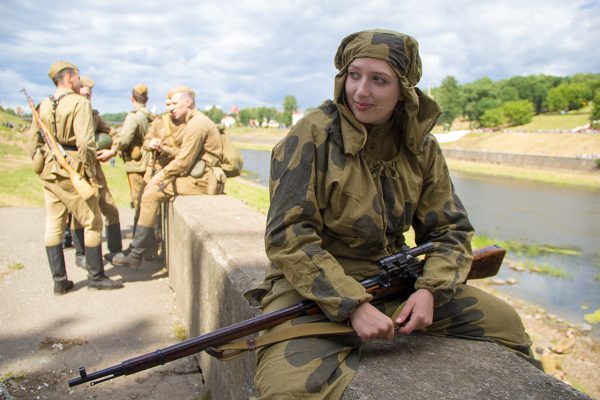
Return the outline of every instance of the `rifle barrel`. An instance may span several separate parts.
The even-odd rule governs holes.
[[[321,313],[320,309],[315,302],[306,300],[280,310],[254,317],[161,349],[123,361],[121,364],[88,374],[84,367],[79,368],[80,376],[69,381],[68,386],[72,387],[89,382],[93,385],[121,376],[136,373],[148,369],[215,347],[229,343],[235,340],[273,327],[293,318]],[[499,246],[493,245],[474,251],[473,263],[476,271],[483,262],[484,273],[497,272],[506,251]],[[390,290],[384,285],[389,281],[389,272],[384,271],[374,277],[361,281],[362,285],[370,291],[376,291],[382,289],[383,296],[375,298],[379,301],[391,293],[398,293]],[[407,265],[411,268],[422,267],[422,262],[410,258],[431,252],[434,248],[429,243],[406,251],[403,259],[396,255],[388,256],[399,258],[390,261],[409,261]],[[472,271],[468,279],[474,279]],[[485,277],[482,271],[477,277]],[[397,289],[402,291],[407,287]]]

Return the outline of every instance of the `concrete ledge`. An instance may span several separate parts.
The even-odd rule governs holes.
[[[516,154],[493,152],[462,150],[444,148],[443,153],[446,158],[499,164],[503,164],[521,166],[529,166],[547,168],[573,170],[594,171],[598,171],[595,159],[560,157],[537,155]]]
[[[177,305],[186,321],[190,336],[197,336],[254,316],[258,312],[250,308],[243,297],[243,293],[262,281],[268,261],[265,255],[263,238],[266,218],[237,200],[227,196],[180,196],[168,207],[166,235],[169,276],[176,298]],[[391,343],[375,342],[365,347],[358,373],[344,395],[344,400],[365,399],[428,399],[437,398],[460,399],[545,399],[549,398],[574,399],[590,399],[558,380],[542,373],[525,361],[498,345],[491,343],[416,335],[407,337],[398,337]],[[253,378],[255,370],[255,357],[252,353],[229,362],[218,361],[202,352],[200,359],[204,380],[213,400],[247,398],[253,394]]]

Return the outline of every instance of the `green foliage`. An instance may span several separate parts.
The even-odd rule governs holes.
[[[504,114],[503,107],[498,107],[492,109],[486,110],[480,119],[480,125],[484,127],[496,127],[505,125],[507,123],[507,119]]]
[[[205,110],[204,113],[206,115],[216,124],[220,124],[222,119],[225,117],[225,113],[220,108],[213,105],[209,110]]]
[[[598,90],[595,95],[593,99],[593,105],[592,112],[590,118],[590,123],[593,129],[600,129],[600,90]]]
[[[446,126],[450,130],[453,122],[461,113],[464,107],[464,98],[463,91],[455,77],[449,76],[442,81],[442,85],[440,87],[433,90],[433,96],[442,109],[442,114],[438,121]]]
[[[592,324],[596,324],[600,323],[600,309],[598,309],[593,312],[594,313],[586,314],[585,313],[584,318],[588,323]]]
[[[502,110],[503,114],[506,118],[510,126],[514,126],[523,125],[531,122],[534,113],[534,109],[533,105],[530,101],[526,100],[520,100],[516,101],[511,101],[507,102],[502,105]]]
[[[291,95],[284,96],[283,106],[284,110],[282,115],[279,121],[283,123],[287,126],[290,126],[292,122],[292,113],[297,110],[298,106],[297,101],[295,97]]]
[[[103,114],[101,115],[102,119],[106,121],[107,122],[122,123],[128,113],[126,112],[122,112],[118,113],[109,113]]]
[[[256,120],[259,124],[264,121],[268,121],[273,119],[277,116],[277,112],[276,108],[272,107],[259,107],[257,108],[245,108],[240,110],[240,120],[241,124],[245,125],[249,125],[249,120]]]
[[[582,83],[564,83],[552,89],[548,92],[547,100],[548,106],[550,111],[560,111],[577,110],[583,107],[592,97],[592,92],[591,88]]]

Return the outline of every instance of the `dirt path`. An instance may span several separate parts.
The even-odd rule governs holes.
[[[82,385],[69,389],[67,381],[78,376],[77,369],[84,365],[89,373],[117,364],[127,359],[176,343],[175,328],[182,325],[166,275],[159,262],[145,262],[139,270],[106,266],[107,275],[124,280],[125,289],[113,291],[89,291],[86,287],[86,272],[74,265],[74,250],[68,249],[65,253],[69,278],[75,281],[75,290],[62,296],[53,296],[52,282],[43,245],[43,234],[45,213],[43,208],[0,208],[0,218],[3,232],[0,241],[0,302],[2,309],[0,316],[0,399],[168,399],[201,399],[203,395],[202,381],[196,364],[190,359],[172,363],[130,376],[120,377],[96,386]],[[130,209],[121,209],[124,228],[128,228],[133,216]]]

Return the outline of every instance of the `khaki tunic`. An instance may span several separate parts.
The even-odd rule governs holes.
[[[117,206],[108,187],[108,184],[102,168],[101,162],[96,159],[95,167],[96,173],[94,178],[98,189],[98,200],[101,213],[104,216],[106,225],[111,225],[120,224],[120,220]],[[112,148],[118,147],[118,137],[113,129],[102,119],[97,110],[93,110],[93,127],[95,134],[105,133],[110,135],[113,140]],[[80,229],[82,226],[76,219],[72,219],[72,229]]]
[[[119,139],[118,149],[124,161],[131,194],[131,202],[134,209],[139,210],[139,201],[143,184],[143,177],[148,166],[152,153],[143,147],[144,138],[149,128],[149,124],[153,117],[151,113],[143,106],[136,103],[134,106],[134,110],[128,113],[118,133]],[[141,157],[138,161],[131,158],[131,152],[135,146],[139,146],[141,150]]]
[[[225,178],[220,166],[223,156],[222,144],[219,130],[211,120],[203,114],[194,110],[187,115],[186,120],[176,125],[168,115],[162,118],[157,118],[152,124],[143,144],[149,149],[149,143],[152,138],[160,138],[163,151],[157,154],[154,173],[159,175],[160,188],[153,186],[146,186],[142,198],[138,225],[149,227],[153,226],[161,202],[179,194],[187,195],[198,194],[222,194]],[[207,165],[204,174],[197,178],[189,176],[190,171],[198,160],[205,160]],[[153,173],[149,167],[145,178],[148,182]]]
[[[62,169],[43,140],[38,132],[39,128],[34,120],[32,127],[31,155],[40,146],[45,154],[45,165],[39,176],[44,190],[46,209],[45,245],[49,247],[59,245],[62,241],[62,237],[66,224],[67,214],[71,213],[83,225],[85,232],[85,247],[95,247],[101,244],[102,221],[98,203],[98,197],[94,196],[85,201],[79,196],[69,178],[68,172]],[[57,89],[53,97],[59,100],[55,114],[53,110],[53,102],[48,98],[44,99],[39,106],[39,114],[45,126],[55,135],[57,142],[65,147],[68,159],[73,168],[85,177],[96,177],[96,151],[93,124],[92,109],[89,100],[68,89]]]

